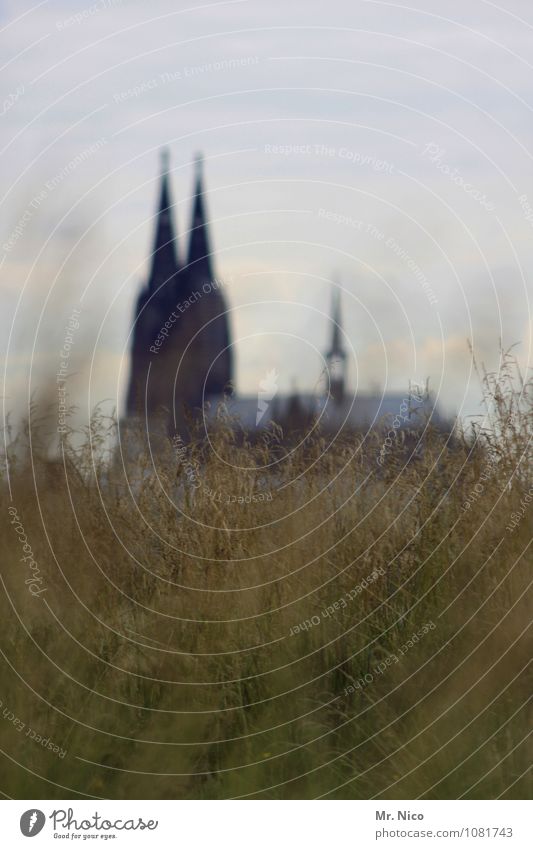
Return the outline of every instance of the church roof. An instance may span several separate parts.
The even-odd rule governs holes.
[[[415,428],[421,426],[430,415],[434,424],[439,425],[444,423],[434,399],[430,397],[420,402],[410,399],[409,392],[387,392],[382,394],[370,392],[358,392],[352,396],[348,395],[339,402],[312,394],[298,394],[299,405],[309,417],[316,416],[327,429],[337,429],[341,427],[356,429],[365,429],[389,424],[398,417],[400,428],[410,427]],[[232,397],[226,404],[229,414],[236,417],[246,430],[255,430],[258,405],[258,395]],[[259,428],[267,428],[274,422],[279,424],[287,416],[293,395],[278,395],[270,403],[259,424]],[[214,412],[216,408],[216,402],[210,408]]]

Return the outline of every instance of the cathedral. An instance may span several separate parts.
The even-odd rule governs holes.
[[[192,212],[186,255],[182,256],[174,224],[173,206],[169,175],[168,152],[162,154],[160,190],[150,270],[146,284],[140,293],[135,308],[129,385],[126,404],[128,417],[141,417],[150,422],[169,415],[180,419],[185,408],[192,410],[200,408],[211,398],[221,398],[232,389],[233,363],[228,313],[220,283],[214,272],[207,217],[201,157],[197,157]]]
[[[416,418],[420,424],[429,419],[438,426],[444,423],[430,397],[410,387],[404,392],[349,393],[347,385],[347,354],[343,341],[340,288],[333,285],[330,321],[330,342],[324,354],[324,380],[319,393],[300,393],[295,389],[290,395],[279,395],[273,368],[258,383],[258,394],[246,396],[235,393],[232,339],[227,306],[221,283],[215,274],[207,214],[202,157],[196,158],[191,222],[188,234],[186,257],[180,252],[174,223],[167,151],[162,153],[159,201],[155,222],[155,232],[148,279],[137,300],[134,317],[130,375],[127,396],[127,421],[140,420],[151,435],[186,433],[188,418],[202,410],[207,421],[214,415],[219,402],[224,400],[229,411],[248,432],[279,424],[286,430],[305,432],[319,421],[321,428],[337,433],[341,430],[364,431],[398,415],[408,404],[409,419],[403,419],[402,426],[412,427]]]

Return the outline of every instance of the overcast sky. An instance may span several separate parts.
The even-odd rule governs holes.
[[[499,343],[515,344],[523,365],[531,364],[532,325],[530,307],[533,235],[533,7],[525,0],[493,2],[417,0],[412,3],[341,0],[294,2],[247,0],[207,3],[124,0],[51,0],[38,3],[1,0],[0,9],[2,72],[0,79],[2,341],[7,358],[6,407],[14,408],[56,371],[71,310],[82,310],[72,349],[72,370],[77,372],[76,401],[89,406],[105,398],[123,402],[133,303],[147,271],[156,202],[160,147],[169,145],[177,227],[183,252],[189,217],[195,151],[205,152],[209,212],[218,276],[224,280],[236,346],[238,390],[253,394],[267,371],[277,368],[281,388],[313,389],[319,379],[329,332],[330,280],[341,286],[351,388],[403,389],[408,381],[428,378],[444,409],[471,414],[477,409],[481,390],[471,368],[467,339],[488,367],[497,367]]]

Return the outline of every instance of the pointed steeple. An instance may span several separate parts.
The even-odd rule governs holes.
[[[340,290],[337,284],[332,286],[331,307],[331,313],[332,333],[331,346],[326,355],[326,359],[328,371],[330,388],[330,394],[334,401],[338,403],[342,401],[345,392],[346,362],[347,355],[342,343],[342,327],[341,304]]]
[[[214,280],[211,259],[211,251],[205,207],[203,177],[203,157],[198,153],[195,162],[195,190],[187,260],[189,268],[194,277],[202,278],[202,283]]]
[[[337,286],[332,286],[331,303],[332,338],[330,350],[328,356],[338,356],[342,359],[345,359],[346,355],[341,342],[342,321],[341,314],[341,303],[340,292]]]
[[[156,229],[151,261],[151,268],[149,278],[149,287],[152,291],[166,282],[177,272],[178,268],[174,230],[172,219],[172,204],[168,173],[169,169],[169,152],[164,148],[161,152],[161,177],[159,206],[156,218]]]

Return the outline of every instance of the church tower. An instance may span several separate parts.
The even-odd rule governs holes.
[[[169,154],[165,148],[161,153],[161,167],[159,199],[155,220],[155,231],[150,261],[150,269],[146,284],[139,294],[136,305],[131,354],[130,379],[127,397],[127,416],[135,416],[154,412],[158,402],[153,396],[153,379],[151,390],[148,384],[149,363],[152,358],[150,348],[154,343],[165,320],[164,311],[164,304],[174,300],[179,268],[174,231],[171,194],[169,178]]]
[[[196,321],[191,322],[191,331],[194,327],[195,338],[188,358],[198,374],[198,391],[195,403],[200,406],[210,397],[220,397],[231,391],[233,372],[233,356],[227,307],[223,291],[223,284],[215,272],[206,203],[206,194],[204,184],[203,157],[197,153],[195,160],[195,172],[191,222],[188,241],[187,263],[182,272],[186,283],[187,291],[192,298],[201,293],[201,310],[195,310],[195,317],[200,320],[201,324]]]
[[[338,404],[342,403],[345,394],[346,380],[346,365],[347,355],[342,343],[342,325],[340,292],[338,286],[332,286],[331,316],[332,332],[332,336],[330,349],[326,352],[326,359],[329,381],[329,389],[330,395],[334,403]]]
[[[205,206],[203,178],[203,157],[197,153],[195,160],[195,177],[193,207],[187,258],[187,268],[195,279],[206,281],[212,281],[214,277],[211,258],[211,250]]]
[[[209,230],[205,206],[202,159],[197,156],[191,226],[189,233],[187,263],[180,265],[173,221],[173,205],[171,196],[168,151],[162,151],[159,197],[149,275],[136,303],[131,356],[131,369],[127,400],[127,415],[151,419],[183,420],[184,411],[198,409],[214,397],[221,398],[232,381],[232,354],[228,317],[222,282],[214,276]]]
[[[156,218],[156,229],[153,249],[151,257],[151,268],[148,283],[148,289],[152,292],[165,285],[172,279],[178,270],[178,264],[175,235],[172,217],[172,205],[169,181],[169,151],[164,148],[161,154],[161,174],[159,203]]]

